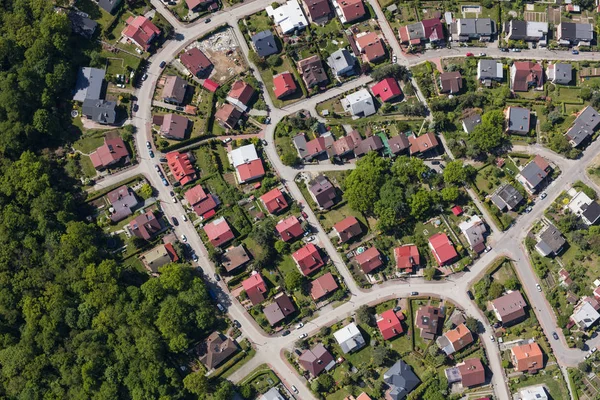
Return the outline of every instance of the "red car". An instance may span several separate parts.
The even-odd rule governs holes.
[[[475,55],[473,53],[469,52],[465,54],[467,55],[465,56],[469,57],[473,57]]]

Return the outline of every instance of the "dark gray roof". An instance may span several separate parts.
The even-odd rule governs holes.
[[[112,101],[108,101],[95,99],[86,99],[83,103],[82,110],[82,114],[96,122],[103,124],[114,124],[116,119],[116,102]]]
[[[102,95],[103,84],[105,75],[105,70],[88,67],[84,67],[79,70],[74,93],[73,100],[81,102],[87,99],[100,99]]]
[[[492,195],[491,200],[501,211],[508,207],[509,211],[513,209],[524,199],[520,192],[513,186],[509,184],[505,184],[505,185],[501,187]]]
[[[406,26],[408,34],[409,34],[409,39],[413,40],[414,39],[423,39],[425,38],[425,34],[423,24],[420,22],[416,23],[410,24]]]
[[[489,18],[481,18],[477,19],[467,18],[457,19],[457,24],[461,25],[456,27],[459,28],[460,26],[460,32],[461,36],[467,35],[472,36],[491,36],[494,32],[494,25],[493,21]]]
[[[271,31],[270,30],[266,30],[257,33],[251,38],[257,53],[259,56],[264,57],[277,53],[278,53],[277,43]]]
[[[552,253],[557,254],[562,248],[566,242],[565,238],[563,237],[561,232],[553,225],[549,224],[547,228],[540,234],[540,240],[537,245],[538,246],[551,251],[545,251],[548,253]]]
[[[108,12],[112,14],[116,9],[117,7],[121,2],[121,0],[98,0],[98,5],[103,9]]]
[[[510,35],[512,40],[521,40],[527,38],[527,22],[525,21],[517,20],[513,20],[506,22],[505,28],[505,32]]]
[[[520,174],[531,186],[534,190],[547,176],[547,172],[541,169],[539,165],[535,162],[531,161],[521,170]]]
[[[574,122],[571,128],[567,131],[566,135],[569,140],[573,142],[575,146],[579,145],[585,140],[592,135],[600,122],[600,117],[595,109],[590,106],[588,106],[581,112]]]
[[[73,32],[87,38],[91,38],[96,30],[98,23],[88,17],[88,15],[82,12],[71,11],[68,15],[71,22]]]
[[[384,382],[390,386],[390,397],[394,400],[399,400],[405,397],[419,385],[420,381],[409,366],[400,359],[387,371],[384,374]]]
[[[590,223],[594,224],[600,217],[600,206],[597,202],[593,202],[586,206],[586,207],[582,214]]]
[[[374,135],[367,138],[356,145],[354,151],[356,157],[360,157],[371,151],[380,151],[383,147],[383,143],[381,139],[378,135]]]
[[[338,49],[337,51],[333,52],[327,60],[327,63],[336,75],[345,70],[354,66],[355,62],[355,58],[351,55],[349,51],[345,49]]]
[[[303,134],[298,134],[292,138],[294,144],[299,154],[300,158],[306,158],[309,154],[307,148],[307,143],[306,136]]]
[[[477,114],[473,114],[473,115],[462,120],[463,126],[466,133],[471,133],[477,125],[481,124],[481,115]]]
[[[559,26],[561,40],[578,41],[591,41],[593,38],[594,29],[592,24],[586,23],[578,23],[562,22]]]
[[[507,126],[508,131],[520,134],[528,134],[530,127],[530,110],[525,108],[519,107],[509,107]]]
[[[478,61],[478,79],[482,80],[487,79],[503,80],[503,72],[502,63],[496,60],[491,60],[483,59]]]

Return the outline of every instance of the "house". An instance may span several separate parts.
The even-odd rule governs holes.
[[[500,187],[496,191],[491,197],[491,201],[502,211],[506,209],[510,211],[516,208],[524,199],[522,195],[515,187],[510,184],[505,184]]]
[[[288,242],[298,238],[304,235],[304,230],[296,216],[291,216],[286,218],[279,221],[278,222],[275,227],[279,235],[284,242]]]
[[[280,5],[275,9],[271,6],[266,7],[267,15],[272,18],[275,24],[279,26],[282,34],[287,34],[297,30],[302,30],[309,24],[297,0],[289,0],[284,4]]]
[[[503,65],[500,61],[492,60],[482,59],[478,61],[477,76],[477,80],[486,85],[490,86],[492,81],[502,82],[504,78],[504,74]]]
[[[133,235],[134,235],[145,240],[149,240],[162,228],[159,220],[154,215],[153,211],[148,211],[136,217],[136,218],[129,223],[129,229]]]
[[[538,155],[523,168],[517,176],[517,179],[523,186],[528,193],[535,194],[542,183],[550,173],[552,168],[544,158]]]
[[[109,210],[111,214],[110,217],[113,222],[117,222],[132,214],[132,209],[138,205],[138,201],[136,197],[135,192],[125,185],[124,185],[110,192],[106,195],[111,207]]]
[[[472,133],[476,126],[481,124],[481,115],[479,114],[474,114],[462,120],[462,122],[463,130],[468,134]]]
[[[502,323],[505,326],[511,326],[521,321],[526,318],[525,306],[526,308],[528,306],[519,290],[511,291],[492,301],[491,302],[492,309],[498,321]]]
[[[403,26],[399,28],[399,36],[401,44],[407,44],[411,46],[416,45],[420,45],[425,39],[425,34],[422,22],[418,22],[416,23],[410,24]]]
[[[234,341],[218,332],[216,331],[210,335],[198,346],[197,351],[199,358],[199,360],[209,371],[217,367],[238,351],[238,348]]]
[[[215,114],[215,118],[220,125],[224,128],[229,129],[235,129],[239,121],[243,114],[239,109],[230,104],[223,104]]]
[[[233,271],[249,262],[250,258],[243,245],[238,245],[240,246],[231,247],[226,250],[221,256],[220,261],[225,268],[227,272]]]
[[[516,41],[520,40],[537,42],[541,45],[545,45],[547,43],[548,33],[548,22],[544,22],[522,21],[513,19],[505,23],[504,30],[506,34],[505,40],[512,40]]]
[[[311,88],[322,84],[326,84],[328,81],[327,73],[325,71],[321,60],[318,55],[314,55],[307,58],[301,60],[297,63],[299,71],[307,88]]]
[[[189,119],[181,115],[175,114],[170,113],[165,115],[160,130],[160,134],[165,137],[171,139],[180,140],[184,139],[188,129],[189,123]]]
[[[450,263],[458,257],[458,255],[452,243],[446,234],[441,232],[435,234],[429,238],[429,246],[439,266],[446,265]]]
[[[535,63],[530,61],[515,61],[511,67],[511,75],[510,86],[513,91],[527,91],[532,87],[536,90],[543,90],[543,72],[542,67],[539,63]]]
[[[548,224],[548,226],[541,233],[538,237],[538,241],[535,246],[538,253],[545,257],[558,255],[562,250],[566,242],[560,231],[552,224]]]
[[[356,157],[361,157],[372,151],[379,152],[384,146],[383,142],[379,135],[374,135],[360,141],[356,144],[354,149],[354,153]]]
[[[324,266],[324,263],[318,248],[313,244],[309,243],[292,254],[292,257],[300,271],[304,276],[307,276]]]
[[[175,151],[165,154],[165,156],[169,167],[174,178],[183,186],[197,179],[197,175],[189,154],[190,153],[182,153]]]
[[[560,285],[566,288],[568,288],[573,282],[568,271],[563,268],[558,271]],[[596,291],[594,291],[594,295],[596,296]]]
[[[284,210],[289,206],[283,194],[279,188],[274,188],[260,197],[262,203],[269,213],[276,214]]]
[[[395,156],[403,153],[408,152],[410,145],[409,138],[403,133],[401,133],[389,139],[388,140],[388,146],[391,153]]]
[[[287,400],[280,393],[277,387],[273,387],[259,397],[258,400]]]
[[[124,162],[129,162],[129,154],[124,142],[118,134],[112,135],[108,134],[104,139],[104,144],[96,149],[95,151],[89,154],[90,159],[95,169],[100,170],[123,161]]]
[[[139,47],[146,51],[149,49],[152,41],[161,34],[161,31],[154,25],[150,19],[144,16],[130,16],[126,22],[126,26],[121,34],[130,40]]]
[[[373,32],[364,32],[359,34],[355,38],[355,43],[362,55],[362,58],[364,62],[374,63],[380,60],[386,56],[386,51],[380,36]]]
[[[532,373],[536,372],[543,367],[543,355],[540,346],[536,343],[520,345],[511,347],[511,357],[512,363],[515,367],[515,371]]]
[[[332,0],[336,13],[343,24],[350,23],[362,18],[366,15],[366,11],[362,0]]]
[[[383,264],[380,252],[374,247],[370,247],[370,248],[359,254],[354,258],[364,273],[368,274],[383,265]]]
[[[390,309],[381,313],[379,317],[376,322],[382,336],[384,340],[388,340],[393,338],[397,336],[403,332],[403,329],[400,320],[394,311],[395,310]]]
[[[212,222],[204,225],[203,229],[207,236],[208,240],[212,246],[216,247],[220,247],[224,244],[234,239],[235,236],[229,225],[224,217],[220,217]]]
[[[413,135],[408,137],[409,142],[410,146],[409,149],[410,155],[422,155],[427,153],[435,149],[439,144],[436,137],[434,133],[429,132],[417,137],[418,136]]]
[[[328,371],[333,368],[336,364],[334,357],[321,343],[319,343],[311,349],[306,350],[298,357],[298,363],[302,368],[310,373],[312,377],[317,377],[322,371]]]
[[[276,98],[280,99],[290,95],[296,92],[297,86],[293,78],[292,74],[286,71],[273,77],[274,91]]]
[[[205,192],[201,185],[196,185],[196,186],[188,190],[184,193],[184,197],[187,201],[190,206],[199,217],[201,217],[217,207],[217,201],[213,195]]]
[[[339,239],[340,243],[343,243],[361,234],[362,233],[362,229],[358,220],[353,216],[349,216],[334,225],[333,228]]]
[[[317,204],[321,209],[328,209],[334,205],[336,201],[336,189],[326,177],[322,175],[319,175],[308,184],[308,188],[312,198]]]
[[[310,282],[310,294],[314,301],[317,301],[338,289],[338,285],[335,280],[331,272],[329,272]]]
[[[88,39],[91,39],[97,29],[98,23],[90,18],[87,14],[77,11],[71,11],[67,14],[71,23],[72,31],[75,33]]]
[[[514,107],[510,106],[505,110],[506,128],[506,133],[511,134],[525,135],[529,134],[530,128],[530,110],[526,108],[520,107]]]
[[[485,240],[484,236],[487,231],[487,229],[484,223],[478,215],[471,216],[467,221],[461,222],[458,227],[465,237],[470,247],[473,251],[477,253],[481,253],[485,248]]]
[[[547,393],[545,387],[542,385],[535,386],[530,386],[520,390],[519,395],[521,400],[549,400],[550,398]]]
[[[339,49],[332,53],[327,59],[327,63],[330,68],[332,73],[337,77],[340,77],[354,74],[354,68],[356,61],[354,57],[347,49],[343,48],[344,49]]]
[[[188,50],[182,53],[179,58],[181,62],[190,73],[196,77],[207,76],[210,72],[213,67],[212,63],[204,53],[197,47],[193,47]]]
[[[140,257],[146,269],[153,273],[158,273],[159,268],[170,263],[178,261],[179,259],[171,242],[166,244],[160,244],[155,247],[144,254]]]
[[[228,95],[226,99],[229,103],[235,106],[242,111],[248,111],[248,106],[255,92],[254,88],[249,84],[241,80],[237,80],[239,81],[234,82]]]
[[[274,36],[270,30],[264,30],[253,35],[251,38],[253,46],[256,52],[259,56],[264,58],[279,52],[276,41]]]
[[[88,67],[81,67],[78,72],[73,98],[74,101],[83,102],[87,99],[98,100],[103,98],[104,81],[105,75],[105,71],[106,70]]]
[[[95,122],[104,125],[110,125],[115,123],[116,117],[116,102],[99,99],[88,99],[83,100],[82,111],[82,115]]]
[[[347,113],[348,111],[353,116],[359,118],[368,116],[376,113],[374,100],[368,90],[366,88],[357,91],[347,96],[341,100],[342,104]]]
[[[236,170],[236,175],[237,179],[240,184],[261,178],[266,174],[261,160],[257,155],[255,146],[252,144],[242,146],[231,151],[229,155],[233,166]]]
[[[590,23],[582,23],[562,22],[557,26],[556,33],[556,39],[560,45],[568,46],[572,45],[577,46],[590,46],[591,43],[594,37],[594,25]]]
[[[440,308],[432,306],[427,306],[423,305],[417,311],[415,321],[417,328],[419,328],[421,338],[428,340],[433,340],[437,334],[438,335],[443,323],[444,316]]]
[[[334,333],[334,337],[341,348],[342,352],[345,354],[347,354],[363,347],[366,343],[356,324],[353,322]]]
[[[397,400],[402,400],[420,384],[418,377],[414,373],[409,365],[405,363],[400,358],[389,370],[384,373],[383,380],[390,387],[386,392],[386,399]]]
[[[351,135],[346,135],[337,140],[333,142],[332,147],[333,154],[338,157],[342,157],[351,155],[354,151],[355,147],[355,143]]]
[[[206,8],[210,11],[216,10],[218,8],[218,4],[217,4],[212,0],[185,0],[186,4],[188,8],[191,12],[202,12],[201,8]]]
[[[353,397],[355,396],[350,395],[344,398],[343,400],[373,400],[369,395],[364,392],[363,392],[357,397]]]
[[[374,96],[379,97],[382,102],[386,102],[394,100],[398,98],[402,93],[397,81],[392,77],[388,77],[375,84],[371,89]]]
[[[400,270],[404,270],[404,272],[412,272],[413,268],[420,266],[420,256],[419,251],[417,245],[409,244],[394,248],[394,256],[396,263],[396,267]]]
[[[267,292],[267,287],[265,282],[261,274],[256,272],[253,272],[250,277],[242,281],[242,286],[253,306],[259,304],[265,300],[265,295]]]
[[[188,86],[185,80],[177,76],[166,76],[164,79],[164,84],[162,92],[162,98],[164,102],[173,104],[180,105],[184,102],[184,100]]]
[[[457,326],[456,328],[446,332],[436,340],[437,344],[440,348],[446,355],[450,355],[464,348],[470,344],[474,341],[471,331],[467,328],[464,323]]]
[[[326,141],[326,137],[320,136],[307,142],[306,143],[306,154],[304,158],[307,161],[309,161],[324,154],[326,151],[327,146]]]
[[[449,383],[461,382],[462,388],[471,388],[483,384],[485,381],[485,370],[480,358],[469,358],[453,367],[446,369],[446,376]]]
[[[296,311],[291,299],[287,294],[281,292],[274,297],[272,303],[267,306],[263,309],[264,314],[271,326],[275,326],[276,325],[283,320],[288,316]]]
[[[467,41],[477,39],[482,42],[488,42],[492,40],[492,37],[495,33],[495,23],[489,18],[464,18],[460,19],[457,19],[455,25],[455,31],[459,41]]]
[[[121,2],[121,0],[98,0],[97,2],[99,7],[111,14],[113,14]]]
[[[461,73],[458,71],[451,72],[445,72],[440,74],[440,93],[447,93],[454,94],[458,93],[462,90],[463,84],[463,79]]]
[[[584,192],[580,191],[575,194],[567,205],[567,208],[574,214],[580,216],[583,221],[587,226],[592,225],[596,223],[600,217],[600,205],[588,197]],[[574,189],[572,189],[567,193],[571,194]]]
[[[305,12],[308,16],[311,21],[316,24],[324,24],[328,21],[332,11],[328,1],[326,0],[303,0],[302,3]]]
[[[572,65],[565,63],[549,63],[547,68],[546,73],[548,80],[555,84],[567,85],[571,83],[572,79]]]
[[[297,151],[300,158],[305,161],[311,161],[314,155],[309,152],[307,144],[306,136],[304,132],[300,132],[291,139]]]
[[[573,147],[577,147],[592,137],[594,132],[600,123],[600,117],[597,111],[592,106],[588,106],[581,111],[565,135]]]
[[[433,18],[427,19],[421,21],[423,28],[424,36],[424,40],[434,43],[441,41],[445,39],[443,28],[443,24],[439,18]]]
[[[579,303],[574,309],[573,313],[570,318],[581,330],[587,330],[597,322],[600,318],[600,314],[587,298],[583,298]]]

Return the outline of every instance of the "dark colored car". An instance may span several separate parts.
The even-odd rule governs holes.
[[[206,18],[204,22],[206,23],[210,23],[211,21],[210,17],[209,19],[208,17],[207,20]]]
[[[171,217],[171,222],[172,220],[173,225],[178,226],[179,224],[178,220],[175,217]]]
[[[216,273],[214,274],[214,278],[216,281],[220,281],[221,280],[220,276]]]
[[[289,330],[285,330],[282,334],[282,336],[286,336],[290,334],[290,331]]]
[[[169,193],[171,197],[175,197],[175,193],[172,191],[169,192]]]
[[[471,291],[469,290],[468,289],[467,294],[471,300],[474,300],[474,297]]]
[[[133,112],[137,112],[139,108],[138,104],[134,104],[132,110],[133,108]]]
[[[163,163],[164,163],[168,162],[166,158],[160,158],[159,161]]]
[[[238,320],[234,320],[233,323],[233,325],[239,329],[240,327],[241,329],[241,325],[239,321]]]
[[[160,68],[164,68],[166,65],[166,61],[163,60],[160,64],[160,66],[159,64]]]
[[[555,340],[559,340],[559,338],[556,332],[553,332],[552,335]]]
[[[416,292],[411,292],[412,297],[413,296],[416,296],[420,293]]]

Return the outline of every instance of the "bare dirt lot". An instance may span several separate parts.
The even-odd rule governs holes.
[[[233,77],[246,70],[247,68],[246,62],[232,29],[225,29],[219,31],[196,43],[194,45],[200,48],[215,66],[209,78],[217,82],[224,82]]]

